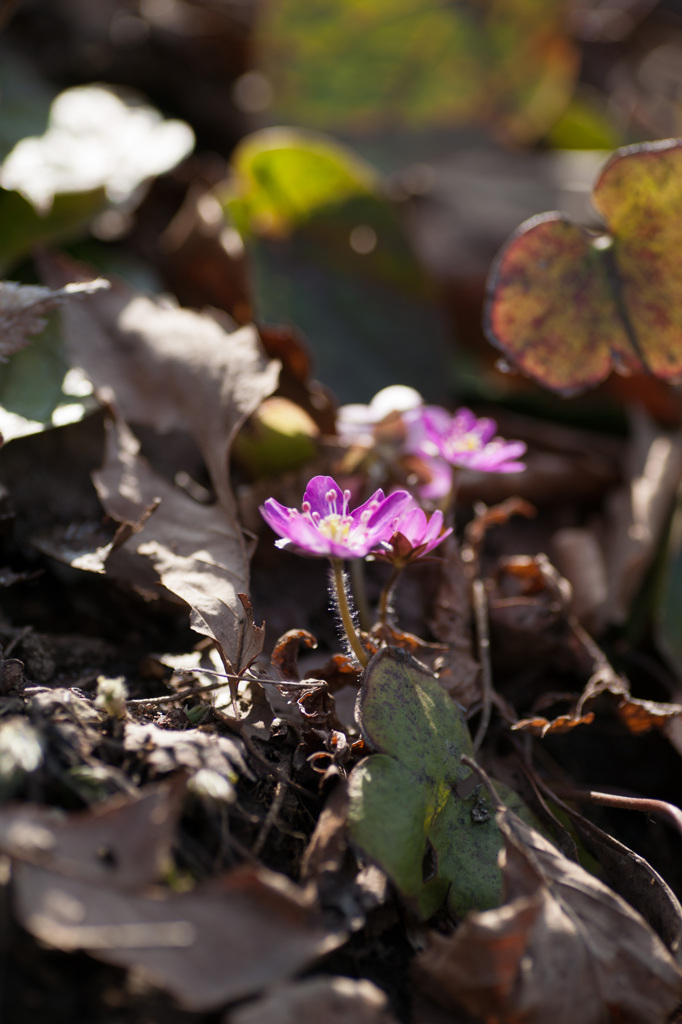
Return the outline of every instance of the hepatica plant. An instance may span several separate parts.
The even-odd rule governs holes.
[[[380,488],[363,504],[351,512],[349,506],[351,495],[349,490],[342,491],[338,484],[330,476],[316,476],[309,483],[304,494],[301,510],[285,507],[271,497],[260,509],[264,519],[281,539],[276,542],[278,547],[289,547],[304,555],[329,558],[331,564],[332,590],[339,616],[352,651],[362,666],[367,665],[368,657],[361,643],[355,627],[347,580],[343,570],[343,559],[363,558],[384,542],[388,544],[399,528],[402,513],[413,505],[413,498],[407,491],[397,490],[387,497]]]
[[[305,491],[300,509],[288,507],[269,497],[260,509],[262,516],[279,538],[275,544],[305,556],[329,558],[331,566],[331,591],[343,629],[355,658],[364,667],[369,660],[357,630],[343,561],[350,559],[377,558],[392,563],[393,571],[380,600],[380,619],[383,624],[388,618],[392,593],[400,573],[408,564],[428,556],[453,530],[444,526],[444,513],[439,509],[427,515],[409,491],[397,488],[387,495],[379,488],[370,498],[352,510],[350,490],[343,490],[331,476],[312,477]],[[438,463],[432,479],[443,480],[443,466],[447,471],[443,493],[451,493],[453,467],[460,465],[497,472],[515,471],[524,468],[518,460],[526,445],[495,437],[496,426],[493,420],[476,418],[469,410],[461,409],[453,416],[436,406],[424,407],[416,391],[405,400],[406,387],[385,390],[398,392],[402,408],[391,410],[391,396],[377,397],[369,407],[354,406],[349,440],[361,438],[368,449],[380,429],[390,421],[392,451],[397,458],[414,456]]]
[[[331,594],[351,651],[364,670],[356,712],[363,735],[374,752],[355,765],[349,780],[349,831],[356,845],[383,868],[403,897],[421,918],[429,917],[446,899],[451,912],[458,916],[473,908],[495,906],[500,900],[501,880],[496,858],[502,841],[492,810],[473,788],[464,792],[455,791],[470,772],[461,765],[461,755],[474,752],[462,713],[431,674],[395,647],[385,646],[370,660],[355,620],[344,561],[374,558],[390,562],[393,571],[380,599],[380,621],[385,624],[390,612],[391,596],[399,575],[407,565],[430,556],[453,530],[445,525],[441,508],[428,514],[407,489],[377,490],[363,504],[351,508],[351,490],[344,490],[330,475],[311,478],[299,508],[286,507],[269,497],[259,511],[279,538],[275,544],[305,556],[328,558],[331,565]],[[447,467],[446,493],[451,496],[454,467],[465,465],[497,472],[518,471],[525,445],[496,438],[495,422],[478,419],[466,409],[452,415],[436,407],[423,407],[418,393],[396,395],[403,408],[391,408],[394,396],[384,396],[371,407],[356,406],[348,419],[348,445],[361,443],[370,459],[374,442],[385,451],[368,464],[389,477],[388,467],[413,458],[437,462],[433,480]],[[437,867],[432,879],[423,881],[423,864],[429,849]],[[373,477],[365,464],[365,479]]]
[[[447,483],[447,493],[452,493],[455,467],[487,472],[510,473],[522,471],[525,467],[519,460],[526,450],[525,442],[518,441],[506,441],[496,435],[497,426],[495,421],[489,418],[477,418],[473,412],[466,408],[460,408],[453,415],[437,405],[410,409],[403,415],[407,428],[406,447],[408,451],[429,461],[433,481],[440,481],[435,490],[443,490]],[[425,496],[436,497],[433,483]]]
[[[410,387],[395,385],[382,390],[366,405],[341,406],[337,422],[338,437],[349,450],[341,465],[341,469],[350,473],[360,470],[378,483],[388,480],[405,482],[421,500],[448,504],[454,493],[458,468],[487,472],[518,472],[525,468],[520,459],[527,447],[520,441],[507,441],[497,436],[495,420],[477,417],[470,409],[460,408],[453,415],[440,406],[425,406],[419,392]]]

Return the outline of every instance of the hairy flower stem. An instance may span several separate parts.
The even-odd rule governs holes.
[[[348,586],[341,559],[331,558],[330,561],[332,570],[331,575],[332,583],[331,592],[336,604],[338,614],[349,644],[357,660],[364,668],[367,664],[369,659],[367,653],[362,646],[358,635],[356,631],[349,599]]]
[[[403,566],[394,567],[388,580],[381,593],[379,608],[379,620],[381,625],[388,624],[392,614],[393,596],[397,582],[402,572]]]

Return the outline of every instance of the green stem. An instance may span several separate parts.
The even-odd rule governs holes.
[[[366,652],[362,646],[354,625],[352,613],[349,601],[347,585],[343,567],[343,560],[336,558],[331,558],[333,592],[339,616],[350,646],[357,660],[364,668],[367,664],[369,659]]]
[[[379,608],[379,620],[382,626],[387,624],[391,615],[392,601],[392,597],[398,580],[402,571],[403,566],[397,566],[393,568],[391,575],[381,593]]]

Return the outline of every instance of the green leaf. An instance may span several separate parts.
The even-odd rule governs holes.
[[[89,224],[96,215],[104,210],[108,204],[104,188],[100,188],[85,192],[64,193],[56,196],[48,212],[41,215],[23,195],[16,191],[0,188],[0,274],[5,272],[29,254],[34,246],[53,244],[77,238],[86,233]]]
[[[474,4],[461,0],[427,5],[410,0],[373,0],[372,4],[350,3],[346,0],[281,0],[265,6],[256,26],[256,61],[272,86],[271,120],[360,136],[407,130],[422,132],[477,121],[491,124],[498,132],[518,140],[535,138],[549,128],[570,98],[578,63],[577,50],[564,31],[564,8],[553,0],[479,0]]]
[[[274,129],[253,134],[236,148],[232,162],[233,178],[229,193],[221,195],[226,215],[245,241],[250,262],[254,312],[258,321],[293,325],[305,335],[316,356],[318,377],[331,387],[341,402],[367,400],[388,383],[410,383],[431,400],[442,396],[447,380],[445,322],[431,285],[407,242],[395,209],[383,193],[381,179],[371,167],[346,148],[324,136],[287,129]]]
[[[544,141],[554,149],[567,150],[601,150],[610,151],[616,149],[623,141],[622,134],[609,116],[606,100],[599,93],[584,89],[576,94],[566,109],[548,132]]]
[[[457,787],[472,774],[469,768],[461,763],[461,755],[473,756],[472,742],[464,719],[457,706],[424,667],[400,650],[387,647],[374,656],[366,669],[358,702],[358,718],[365,740],[379,752],[364,758],[350,774],[348,827],[352,838],[368,857],[379,864],[401,894],[424,919],[432,915],[445,901],[454,916],[498,905],[501,899],[501,876],[496,859],[503,842],[495,818],[495,808],[481,785],[464,798],[456,794]],[[506,801],[529,817],[518,796],[506,787],[496,784]]]
[[[614,368],[622,372],[648,372],[671,382],[682,378],[682,141],[675,139],[620,148],[605,166],[593,190],[593,204],[608,230],[600,234],[575,224],[559,212],[542,215],[523,223],[498,256],[489,279],[485,324],[489,340],[503,351],[513,365],[545,386],[569,396],[601,383]]]

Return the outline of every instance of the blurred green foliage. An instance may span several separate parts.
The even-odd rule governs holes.
[[[254,312],[258,321],[297,327],[309,341],[315,353],[317,373],[342,402],[367,400],[388,383],[409,383],[431,398],[442,395],[447,384],[446,327],[431,284],[407,240],[394,205],[386,196],[380,176],[350,150],[326,136],[290,129],[272,129],[250,135],[233,153],[231,185],[220,197],[226,214],[241,234],[248,252]]]
[[[393,130],[423,130],[478,121],[491,126],[501,136],[521,143],[543,135],[566,106],[573,90],[579,63],[578,49],[565,31],[565,5],[554,0],[484,0],[426,4],[413,0],[376,0],[372,4],[346,0],[283,0],[266,5],[256,32],[257,62],[273,85],[271,117],[280,122],[361,135]]]

